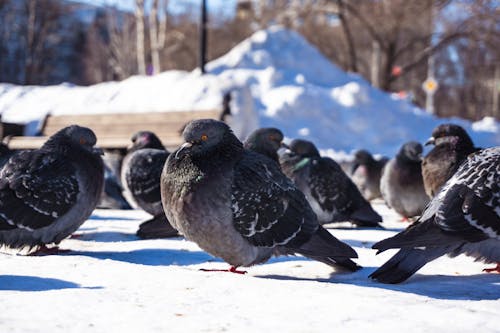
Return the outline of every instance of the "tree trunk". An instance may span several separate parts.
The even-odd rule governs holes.
[[[338,17],[341,23],[341,27],[342,27],[347,44],[349,57],[348,58],[348,70],[354,72],[358,72],[357,63],[357,57],[352,35],[348,23],[348,21],[345,16],[344,3],[342,0],[337,0],[338,10]]]
[[[166,28],[166,16],[160,19],[159,12],[159,4],[162,4],[161,8],[166,8],[166,6],[163,6],[164,1],[157,0],[153,0],[151,11],[149,19],[150,25],[150,33],[151,53],[153,70],[153,74],[157,74],[161,72],[160,51],[164,46],[165,42]]]
[[[136,20],[136,43],[137,57],[138,73],[141,75],[146,75],[145,53],[144,46],[144,0],[136,0],[135,16]]]

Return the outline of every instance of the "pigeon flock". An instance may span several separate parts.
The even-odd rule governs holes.
[[[31,254],[52,254],[60,252],[56,245],[77,230],[88,218],[105,196],[116,197],[121,207],[131,207],[148,212],[153,217],[140,225],[137,236],[145,239],[183,236],[213,256],[221,258],[230,265],[229,272],[246,273],[238,268],[264,263],[273,256],[298,254],[342,270],[355,271],[363,268],[354,261],[358,256],[355,250],[334,236],[324,225],[339,222],[351,222],[355,228],[381,228],[382,217],[371,207],[370,200],[381,198],[405,220],[410,219],[414,222],[397,235],[377,242],[372,247],[380,252],[390,249],[400,249],[395,255],[371,274],[370,278],[383,283],[399,283],[406,280],[427,263],[446,254],[452,257],[463,254],[497,266],[484,271],[500,273],[500,147],[477,149],[464,129],[457,125],[445,124],[435,128],[427,144],[435,146],[424,158],[422,145],[417,142],[404,143],[395,157],[376,160],[366,149],[356,152],[352,164],[346,165],[322,156],[313,142],[296,138],[285,145],[283,132],[276,128],[262,128],[251,133],[245,142],[241,142],[226,123],[211,119],[199,119],[186,124],[183,133],[184,144],[170,154],[153,132],[143,131],[134,134],[117,174],[104,164],[95,134],[89,128],[73,125],[60,130],[38,150],[12,151],[3,144],[0,151],[0,246],[16,249],[28,248]]]

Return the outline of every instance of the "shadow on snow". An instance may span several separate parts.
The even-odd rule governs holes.
[[[215,260],[216,259],[205,252],[199,251],[176,250],[166,249],[140,249],[126,252],[108,251],[99,252],[89,251],[73,251],[63,256],[85,256],[103,260],[107,259],[124,262],[152,266],[186,265],[197,264]]]
[[[78,284],[68,281],[57,279],[51,278],[47,278],[31,276],[9,275],[0,275],[0,291],[43,291],[80,288],[85,289],[99,289],[102,287],[82,287]]]
[[[425,296],[436,299],[455,300],[469,300],[473,301],[486,300],[496,300],[500,299],[500,276],[497,274],[479,274],[467,276],[445,275],[422,275],[417,273],[406,281],[400,284],[385,284],[369,279],[368,275],[375,271],[376,267],[366,267],[355,273],[333,272],[329,278],[311,278],[280,275],[259,275],[255,277],[283,280],[300,281],[311,281],[329,283],[349,284],[363,287],[376,288]]]

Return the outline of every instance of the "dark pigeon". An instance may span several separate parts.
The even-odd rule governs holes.
[[[500,262],[500,147],[495,147],[471,154],[459,168],[455,175],[450,178],[426,208],[419,220],[402,232],[392,237],[376,243],[373,247],[381,252],[394,248],[400,248],[399,252],[373,273],[369,276],[383,283],[398,283],[404,281],[427,263],[443,255],[447,254],[453,257],[461,254],[465,254],[486,262]]]
[[[280,157],[281,166],[283,171],[305,195],[312,208],[321,224],[344,221],[350,221],[358,226],[377,227],[382,220],[381,216],[375,212],[368,201],[364,199],[357,187],[336,162],[328,157],[321,157],[319,152],[313,143],[305,140],[295,139],[290,144],[290,150],[283,151]]]
[[[265,262],[273,255],[288,254],[300,254],[333,266],[340,266],[352,271],[360,268],[350,259],[358,256],[351,247],[335,238],[319,224],[315,215],[304,196],[287,177],[282,174],[275,162],[263,155],[245,149],[227,125],[215,120],[203,119],[190,122],[183,132],[185,143],[175,152],[168,157],[161,178],[162,200],[166,215],[172,223],[186,238],[195,242],[203,249],[213,255],[221,258],[233,266],[231,271],[240,266],[249,266]]]
[[[434,145],[434,147],[424,158],[422,164],[422,171],[424,184],[426,192],[430,198],[434,197],[444,183],[455,173],[462,162],[466,159],[469,154],[478,150],[474,145],[471,139],[467,133],[462,127],[452,124],[441,124],[433,130],[431,138],[427,141],[426,145]]]
[[[275,128],[260,128],[251,133],[244,143],[244,148],[264,155],[272,159],[279,164],[278,150],[284,145],[282,143],[284,138],[283,134],[279,129]]]
[[[169,153],[155,134],[148,131],[141,131],[132,136],[132,144],[127,154],[124,159],[121,173],[123,186],[125,190],[125,195],[130,201],[135,208],[140,208],[152,215],[153,218],[142,223],[139,227],[137,234],[140,238],[146,239],[171,237],[178,236],[177,231],[171,226],[166,217],[162,207],[160,189],[160,178],[162,170]]]
[[[421,144],[417,142],[411,141],[403,145],[395,157],[388,162],[384,168],[381,179],[381,193],[387,205],[405,218],[409,218],[421,215],[429,200],[424,188],[421,165],[423,148]]]
[[[121,185],[121,183],[113,172],[104,161],[104,189],[99,201],[97,208],[106,209],[125,209],[123,210],[131,209],[130,205],[123,195],[123,188]]]
[[[382,170],[388,159],[384,158],[377,160],[371,155],[371,153],[365,150],[360,150],[355,153],[355,155],[352,167],[351,178],[361,192],[364,198],[370,201],[371,200],[381,197],[380,186],[380,181]]]
[[[20,152],[12,156],[0,170],[0,244],[13,248],[32,247],[43,247],[47,244],[53,243],[57,244],[76,230],[89,217],[96,206],[103,188],[103,163],[100,156],[101,151],[94,148],[96,137],[90,129],[74,125],[64,128],[55,134],[38,150]]]

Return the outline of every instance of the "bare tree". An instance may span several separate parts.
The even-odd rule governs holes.
[[[166,36],[166,22],[167,24],[166,15],[166,9],[169,1],[163,0],[153,0],[149,20],[150,41],[151,45],[151,55],[153,70],[153,74],[161,73],[160,51],[164,48],[165,44]],[[159,7],[163,10],[163,15],[160,15]]]
[[[144,45],[145,42],[144,39],[145,34],[144,29],[144,0],[136,0],[135,5],[136,32],[136,49],[138,73],[141,75],[145,75],[146,73],[145,50]]]

